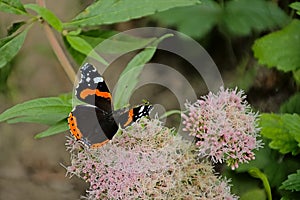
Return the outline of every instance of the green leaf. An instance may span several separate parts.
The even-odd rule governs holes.
[[[75,36],[79,37],[84,40],[96,51],[100,53],[109,54],[122,54],[139,49],[141,49],[148,45],[148,44],[152,42],[157,38],[144,38],[136,37],[121,33],[119,35],[116,31],[112,31],[100,30],[99,29],[95,30],[83,31],[79,34],[75,35],[71,34],[70,36]],[[67,48],[69,52],[78,64],[83,64],[82,63],[86,57],[86,52],[82,51],[81,47],[73,44],[74,48],[73,48],[64,36],[64,41]],[[74,49],[77,48],[78,50]],[[90,49],[90,47],[87,48]]]
[[[101,1],[97,1],[88,7],[81,13],[77,16],[70,22],[65,24],[66,27],[92,26],[96,25],[111,24],[119,22],[122,22],[152,14],[172,8],[177,7],[193,5],[200,2],[197,0],[169,0],[165,1],[157,0],[121,0],[103,0]]]
[[[285,115],[267,114],[262,114],[261,118],[261,133],[263,136],[272,140],[269,145],[272,148],[277,150],[281,153],[283,154],[290,153],[290,152],[294,155],[299,154],[300,152],[298,135],[300,131],[300,128],[298,131],[298,126],[294,129],[292,126],[298,123],[300,123],[300,117],[296,115],[284,114]]]
[[[72,48],[72,47],[67,40],[66,37],[63,37],[63,41],[67,51],[68,51],[68,52],[72,57],[77,64],[80,65],[83,63],[86,58],[86,56],[78,51]]]
[[[25,7],[26,9],[30,9],[34,11],[39,15],[48,23],[55,29],[60,32],[62,31],[63,27],[62,23],[58,17],[51,11],[44,7],[42,7],[36,4],[26,4]]]
[[[296,82],[297,86],[300,86],[300,68],[298,69],[293,71],[293,75],[295,82]]]
[[[239,173],[246,172],[253,168],[257,168],[264,172],[267,176],[271,187],[279,187],[284,180],[286,179],[287,175],[291,173],[300,168],[300,164],[296,157],[292,157],[284,156],[277,151],[270,149],[268,140],[266,138],[264,141],[265,145],[266,144],[264,148],[260,149],[257,151],[255,151],[255,160],[253,160],[248,163],[241,164],[235,171]]]
[[[167,34],[159,38],[146,48],[135,56],[128,64],[120,76],[120,77],[116,86],[116,90],[114,96],[114,105],[115,109],[119,109],[123,107],[128,104],[130,98],[138,82],[138,78],[143,69],[144,65],[152,58],[156,50],[157,45],[164,39],[168,37],[172,36],[172,34]]]
[[[65,131],[69,129],[68,124],[66,120],[62,120],[64,121],[61,121],[51,126],[46,130],[38,134],[36,134],[34,138],[36,139],[40,139],[41,138],[46,137],[60,133]]]
[[[214,26],[218,24],[219,20],[221,20],[222,13],[222,9],[220,5],[216,2],[211,0],[203,0],[200,5],[179,8],[175,8],[167,11],[156,14],[152,17],[160,22],[169,26],[177,26],[179,31],[184,33],[192,37],[198,37],[200,38],[205,36]],[[186,17],[188,16],[194,16],[192,17]]]
[[[6,65],[14,58],[21,48],[23,44],[28,31],[26,30],[13,37],[9,36],[10,37],[2,38],[0,41],[0,50],[1,54],[0,59],[0,68],[1,68]]]
[[[291,3],[289,6],[297,11],[297,14],[300,15],[300,2],[293,2],[295,3]]]
[[[261,64],[265,64],[270,67],[274,67],[285,72],[295,70],[300,68],[300,20],[294,19],[288,26],[281,30],[270,34],[259,39],[255,41],[253,48],[254,54]]]
[[[289,98],[289,100],[281,105],[280,110],[281,113],[288,113],[292,114],[295,113],[300,114],[300,103],[299,105],[300,99],[300,93],[296,93],[296,94]]]
[[[67,117],[72,108],[72,103],[68,100],[62,98],[64,97],[51,97],[47,98],[41,98],[28,101],[14,106],[8,109],[4,112],[0,114],[0,122],[7,121],[11,123],[22,122],[28,122],[41,123],[45,124],[52,125],[63,119]]]
[[[289,175],[287,180],[283,182],[281,187],[279,188],[282,189],[294,191],[300,191],[300,170],[297,170],[297,173]]]
[[[68,35],[67,34],[66,39],[72,48],[81,53],[92,58],[93,58],[106,65],[108,65],[108,64],[94,49],[88,42],[79,36]]]
[[[231,35],[242,36],[250,35],[254,31],[262,31],[284,26],[288,23],[289,17],[277,5],[272,2],[257,0],[238,0],[224,1],[223,5],[219,4],[215,1],[209,0],[202,0],[200,5],[174,9],[161,13],[156,14],[153,18],[158,20],[164,24],[175,26],[177,26],[179,31],[193,37],[204,37],[214,26],[218,25],[220,30]],[[186,17],[191,16],[193,17]]]
[[[18,30],[20,29],[18,28],[20,28],[27,23],[24,21],[19,21],[21,22],[16,22],[11,25],[8,29],[7,32],[8,36],[12,35],[14,33]]]
[[[259,0],[251,0],[253,1],[245,0],[240,0],[236,1],[229,1],[225,4],[224,13],[222,19],[225,27],[227,31],[231,34],[242,36],[249,35],[252,30],[257,31],[261,31],[283,26],[287,23],[289,19],[287,15],[277,5],[272,2],[265,1]]]
[[[113,36],[109,38],[103,42],[97,47],[97,51],[107,54],[122,54],[141,49],[148,45],[156,40],[156,38],[144,38],[131,36],[126,34],[121,33]]]
[[[14,14],[27,14],[27,13],[20,0],[0,0],[0,11]]]
[[[298,142],[298,146],[300,147],[300,115],[296,114],[284,114],[282,117],[283,122],[288,130],[289,130],[289,134],[293,136],[296,141]]]

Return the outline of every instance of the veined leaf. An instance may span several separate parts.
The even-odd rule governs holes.
[[[92,26],[95,25],[110,24],[114,23],[127,21],[131,19],[139,18],[144,16],[176,7],[193,5],[200,2],[197,0],[167,0],[163,1],[159,0],[121,0],[104,0],[100,1],[97,1],[88,7],[70,22],[65,24],[66,27]]]
[[[65,131],[69,129],[68,125],[66,120],[62,120],[64,121],[61,121],[51,126],[46,130],[36,135],[35,136],[36,139],[40,139],[41,138],[46,137],[60,133]]]
[[[281,187],[279,188],[282,189],[294,191],[300,191],[300,170],[297,170],[297,173],[296,173],[289,175],[287,180],[283,182]]]
[[[259,39],[255,41],[253,48],[254,54],[261,64],[265,64],[270,67],[274,67],[285,72],[296,70],[300,68],[300,20],[295,19],[287,26],[283,29],[279,31],[270,34]]]
[[[12,123],[21,122],[28,122],[41,123],[45,124],[52,125],[63,119],[67,117],[72,108],[72,105],[70,101],[59,97],[50,97],[48,98],[41,98],[28,101],[14,106],[8,109],[4,112],[0,114],[0,122],[7,121]]]
[[[290,152],[294,155],[296,155],[300,153],[299,142],[297,131],[293,128],[291,127],[293,124],[300,123],[299,118],[299,116],[295,116],[288,114],[281,115],[271,114],[262,114],[261,118],[261,133],[263,136],[272,140],[269,145],[272,148],[277,150],[281,153],[283,154],[290,153]],[[300,134],[300,130],[297,128],[299,134]]]
[[[20,0],[0,0],[0,11],[14,14],[27,14],[27,13]]]
[[[93,58],[106,65],[108,65],[107,61],[106,61],[96,52],[95,51],[91,45],[85,40],[79,36],[66,35],[66,39],[69,43],[72,48],[81,53],[92,58]]]
[[[117,87],[114,96],[114,105],[115,109],[119,109],[128,104],[130,98],[138,82],[138,78],[145,64],[150,61],[150,60],[153,56],[156,50],[157,45],[164,39],[168,37],[172,36],[172,34],[167,34],[159,38],[141,52],[136,55],[128,64],[120,76],[120,77],[116,86]]]
[[[1,68],[6,65],[14,58],[21,48],[23,44],[28,31],[26,30],[13,37],[10,36],[6,38],[1,39],[0,42],[0,53],[1,51],[0,60],[0,68]]]
[[[62,23],[56,15],[51,11],[44,7],[42,7],[36,4],[26,4],[25,7],[26,9],[30,9],[34,11],[39,15],[48,23],[55,29],[60,32],[61,32],[63,27],[62,24]]]
[[[287,15],[275,4],[271,2],[259,0],[254,0],[250,1],[246,0],[239,0],[237,1],[229,1],[225,4],[225,8],[223,18],[225,27],[231,34],[238,35],[246,35],[250,34],[252,30],[261,31],[277,27],[283,26],[287,24],[289,19]]]

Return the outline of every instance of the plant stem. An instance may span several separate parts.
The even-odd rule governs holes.
[[[76,74],[75,73],[73,68],[63,50],[53,32],[51,28],[47,23],[43,23],[43,26],[47,37],[52,48],[60,63],[68,77],[71,82],[74,83]],[[41,6],[45,8],[45,4],[44,0],[36,0],[36,3]]]

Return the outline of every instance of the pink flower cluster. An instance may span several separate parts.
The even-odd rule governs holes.
[[[85,180],[90,186],[86,193],[86,199],[188,199],[227,199],[229,200],[238,198],[230,193],[230,188],[227,181],[220,178],[214,174],[213,167],[207,162],[200,162],[195,156],[195,147],[188,142],[175,134],[174,129],[170,129],[162,125],[160,121],[156,119],[149,120],[143,117],[139,122],[134,124],[115,136],[112,141],[100,148],[96,149],[87,149],[81,146],[73,137],[68,139],[66,144],[67,148],[71,155],[71,165],[65,169],[70,176],[75,175]]]
[[[258,125],[258,114],[253,112],[245,99],[246,97],[242,91],[227,89],[221,88],[217,94],[210,93],[194,103],[186,103],[187,113],[182,115],[183,119],[184,128],[183,130],[196,137],[196,144],[200,157],[209,157],[214,163],[226,161],[228,166],[234,169],[238,167],[238,163],[244,163],[254,159],[256,159],[252,150],[260,148],[262,145],[262,141],[257,139],[259,130]]]

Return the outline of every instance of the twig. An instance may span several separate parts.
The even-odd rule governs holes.
[[[43,26],[47,37],[51,46],[59,61],[63,68],[69,79],[72,83],[75,81],[75,77],[76,75],[73,68],[63,50],[53,32],[51,28],[47,23],[43,23]],[[36,3],[41,6],[45,8],[45,4],[44,0],[36,0]]]

